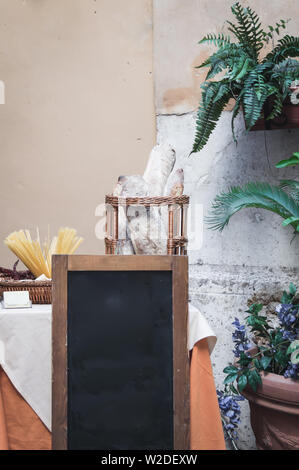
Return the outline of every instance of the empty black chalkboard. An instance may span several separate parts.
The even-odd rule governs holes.
[[[186,282],[182,277],[180,287],[174,275],[176,263],[182,267],[182,262],[173,263],[171,259],[181,257],[125,257],[115,256],[95,257],[55,256],[53,262],[54,269],[53,308],[53,447],[72,449],[135,450],[167,449],[182,448],[180,434],[185,430],[184,440],[188,439],[188,413],[184,400],[188,387],[187,379],[188,375],[186,358],[175,357],[179,354],[186,355],[186,314],[182,300],[175,302],[175,284],[183,296],[185,291],[182,287]],[[178,335],[173,333],[179,325],[179,317],[184,328]],[[67,339],[65,348],[62,343],[63,337]],[[177,429],[180,421],[184,430]]]
[[[85,272],[69,272],[68,277],[68,388],[69,392],[68,405],[68,449],[171,449],[173,444],[173,427],[172,418],[173,402],[172,379],[173,375],[172,354],[172,278],[170,271],[143,271]]]

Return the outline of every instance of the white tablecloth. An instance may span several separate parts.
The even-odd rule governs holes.
[[[51,426],[51,305],[34,305],[30,309],[0,309],[0,364],[18,391],[37,414],[49,430]]]
[[[0,309],[0,363],[6,373],[15,387],[40,418],[49,430],[51,430],[51,305],[34,305],[29,309]],[[211,354],[216,342],[216,336],[203,316],[195,307],[189,304],[188,333],[188,349],[192,349],[195,343],[202,339],[207,338]]]

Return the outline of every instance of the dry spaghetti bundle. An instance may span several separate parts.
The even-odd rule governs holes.
[[[76,229],[64,228],[60,228],[57,236],[53,237],[51,241],[49,235],[42,247],[40,240],[39,231],[37,228],[37,236],[35,240],[32,240],[29,230],[22,230],[11,233],[5,240],[4,242],[10,249],[24,264],[32,273],[36,278],[42,274],[51,279],[51,258],[53,254],[73,254],[83,240],[81,237],[76,237]]]

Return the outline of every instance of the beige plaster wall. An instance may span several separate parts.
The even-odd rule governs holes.
[[[154,110],[152,76],[152,8],[150,0],[0,0],[0,78],[6,85],[6,104],[0,106],[1,179],[0,188],[0,265],[10,265],[14,259],[2,242],[5,236],[12,231],[21,228],[34,229],[37,225],[45,235],[49,226],[53,235],[61,225],[75,227],[85,239],[79,252],[94,253],[102,252],[103,244],[96,238],[95,227],[99,218],[95,216],[95,209],[104,199],[104,194],[110,191],[119,174],[142,172],[155,138]]]

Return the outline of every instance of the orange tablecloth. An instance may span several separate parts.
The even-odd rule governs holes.
[[[217,396],[208,346],[207,340],[203,339],[196,343],[192,351],[190,370],[190,450],[224,450],[226,449]]]
[[[207,341],[203,339],[195,345],[192,351],[190,370],[190,445],[191,450],[225,450],[225,444],[218,404],[211,364]],[[0,366],[0,450],[16,450],[20,449],[35,450],[46,450],[51,449],[51,434],[31,408],[14,387]]]
[[[0,450],[51,450],[51,434],[42,422],[37,415],[18,392],[15,388],[2,368],[0,366]]]

